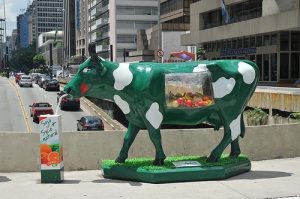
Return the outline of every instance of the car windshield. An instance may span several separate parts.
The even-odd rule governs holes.
[[[49,107],[51,106],[47,103],[39,103],[34,105],[36,106],[34,107]]]
[[[23,75],[21,79],[31,79],[31,78],[26,76],[25,78]]]
[[[92,124],[96,123],[100,123],[100,120],[97,118],[87,118],[87,123]]]

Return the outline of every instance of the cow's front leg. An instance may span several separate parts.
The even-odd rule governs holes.
[[[148,128],[149,136],[151,140],[155,147],[156,152],[155,159],[153,163],[153,165],[163,165],[166,157],[163,150],[161,140],[161,136],[160,129],[155,129],[151,127],[152,128]]]
[[[124,163],[125,161],[128,157],[128,153],[129,149],[133,142],[136,137],[136,136],[140,129],[141,128],[131,123],[129,123],[128,129],[124,137],[123,145],[119,154],[119,155],[115,161],[115,162],[120,163]]]

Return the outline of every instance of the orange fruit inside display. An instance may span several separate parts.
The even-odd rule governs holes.
[[[60,163],[60,160],[59,153],[55,151],[54,152],[50,152],[48,155],[48,163],[52,164],[56,164]]]
[[[41,164],[47,164],[48,162],[48,153],[42,152],[41,155]]]
[[[42,152],[47,153],[53,152],[52,151],[51,147],[47,144],[40,144],[40,153],[44,153]]]

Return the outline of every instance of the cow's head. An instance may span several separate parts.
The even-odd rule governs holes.
[[[113,63],[105,61],[103,58],[98,57],[95,52],[95,49],[90,49],[94,47],[95,46],[89,46],[90,53],[91,57],[81,64],[79,69],[75,77],[65,86],[64,91],[69,94],[75,97],[88,96],[94,96],[94,92],[103,86],[108,84],[107,83],[108,80],[106,76],[105,78],[108,68]]]

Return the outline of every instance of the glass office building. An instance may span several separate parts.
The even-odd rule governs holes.
[[[276,1],[260,0],[235,1],[225,0],[226,7],[230,17],[229,23],[225,23],[221,10],[220,2],[213,2],[209,0],[202,0],[191,5],[191,32],[180,37],[183,45],[190,45],[195,44],[203,47],[206,51],[205,58],[210,60],[223,59],[247,59],[256,62],[260,69],[260,83],[276,84],[287,83],[291,84],[300,78],[300,18],[298,17],[300,13],[299,0],[280,0]]]

